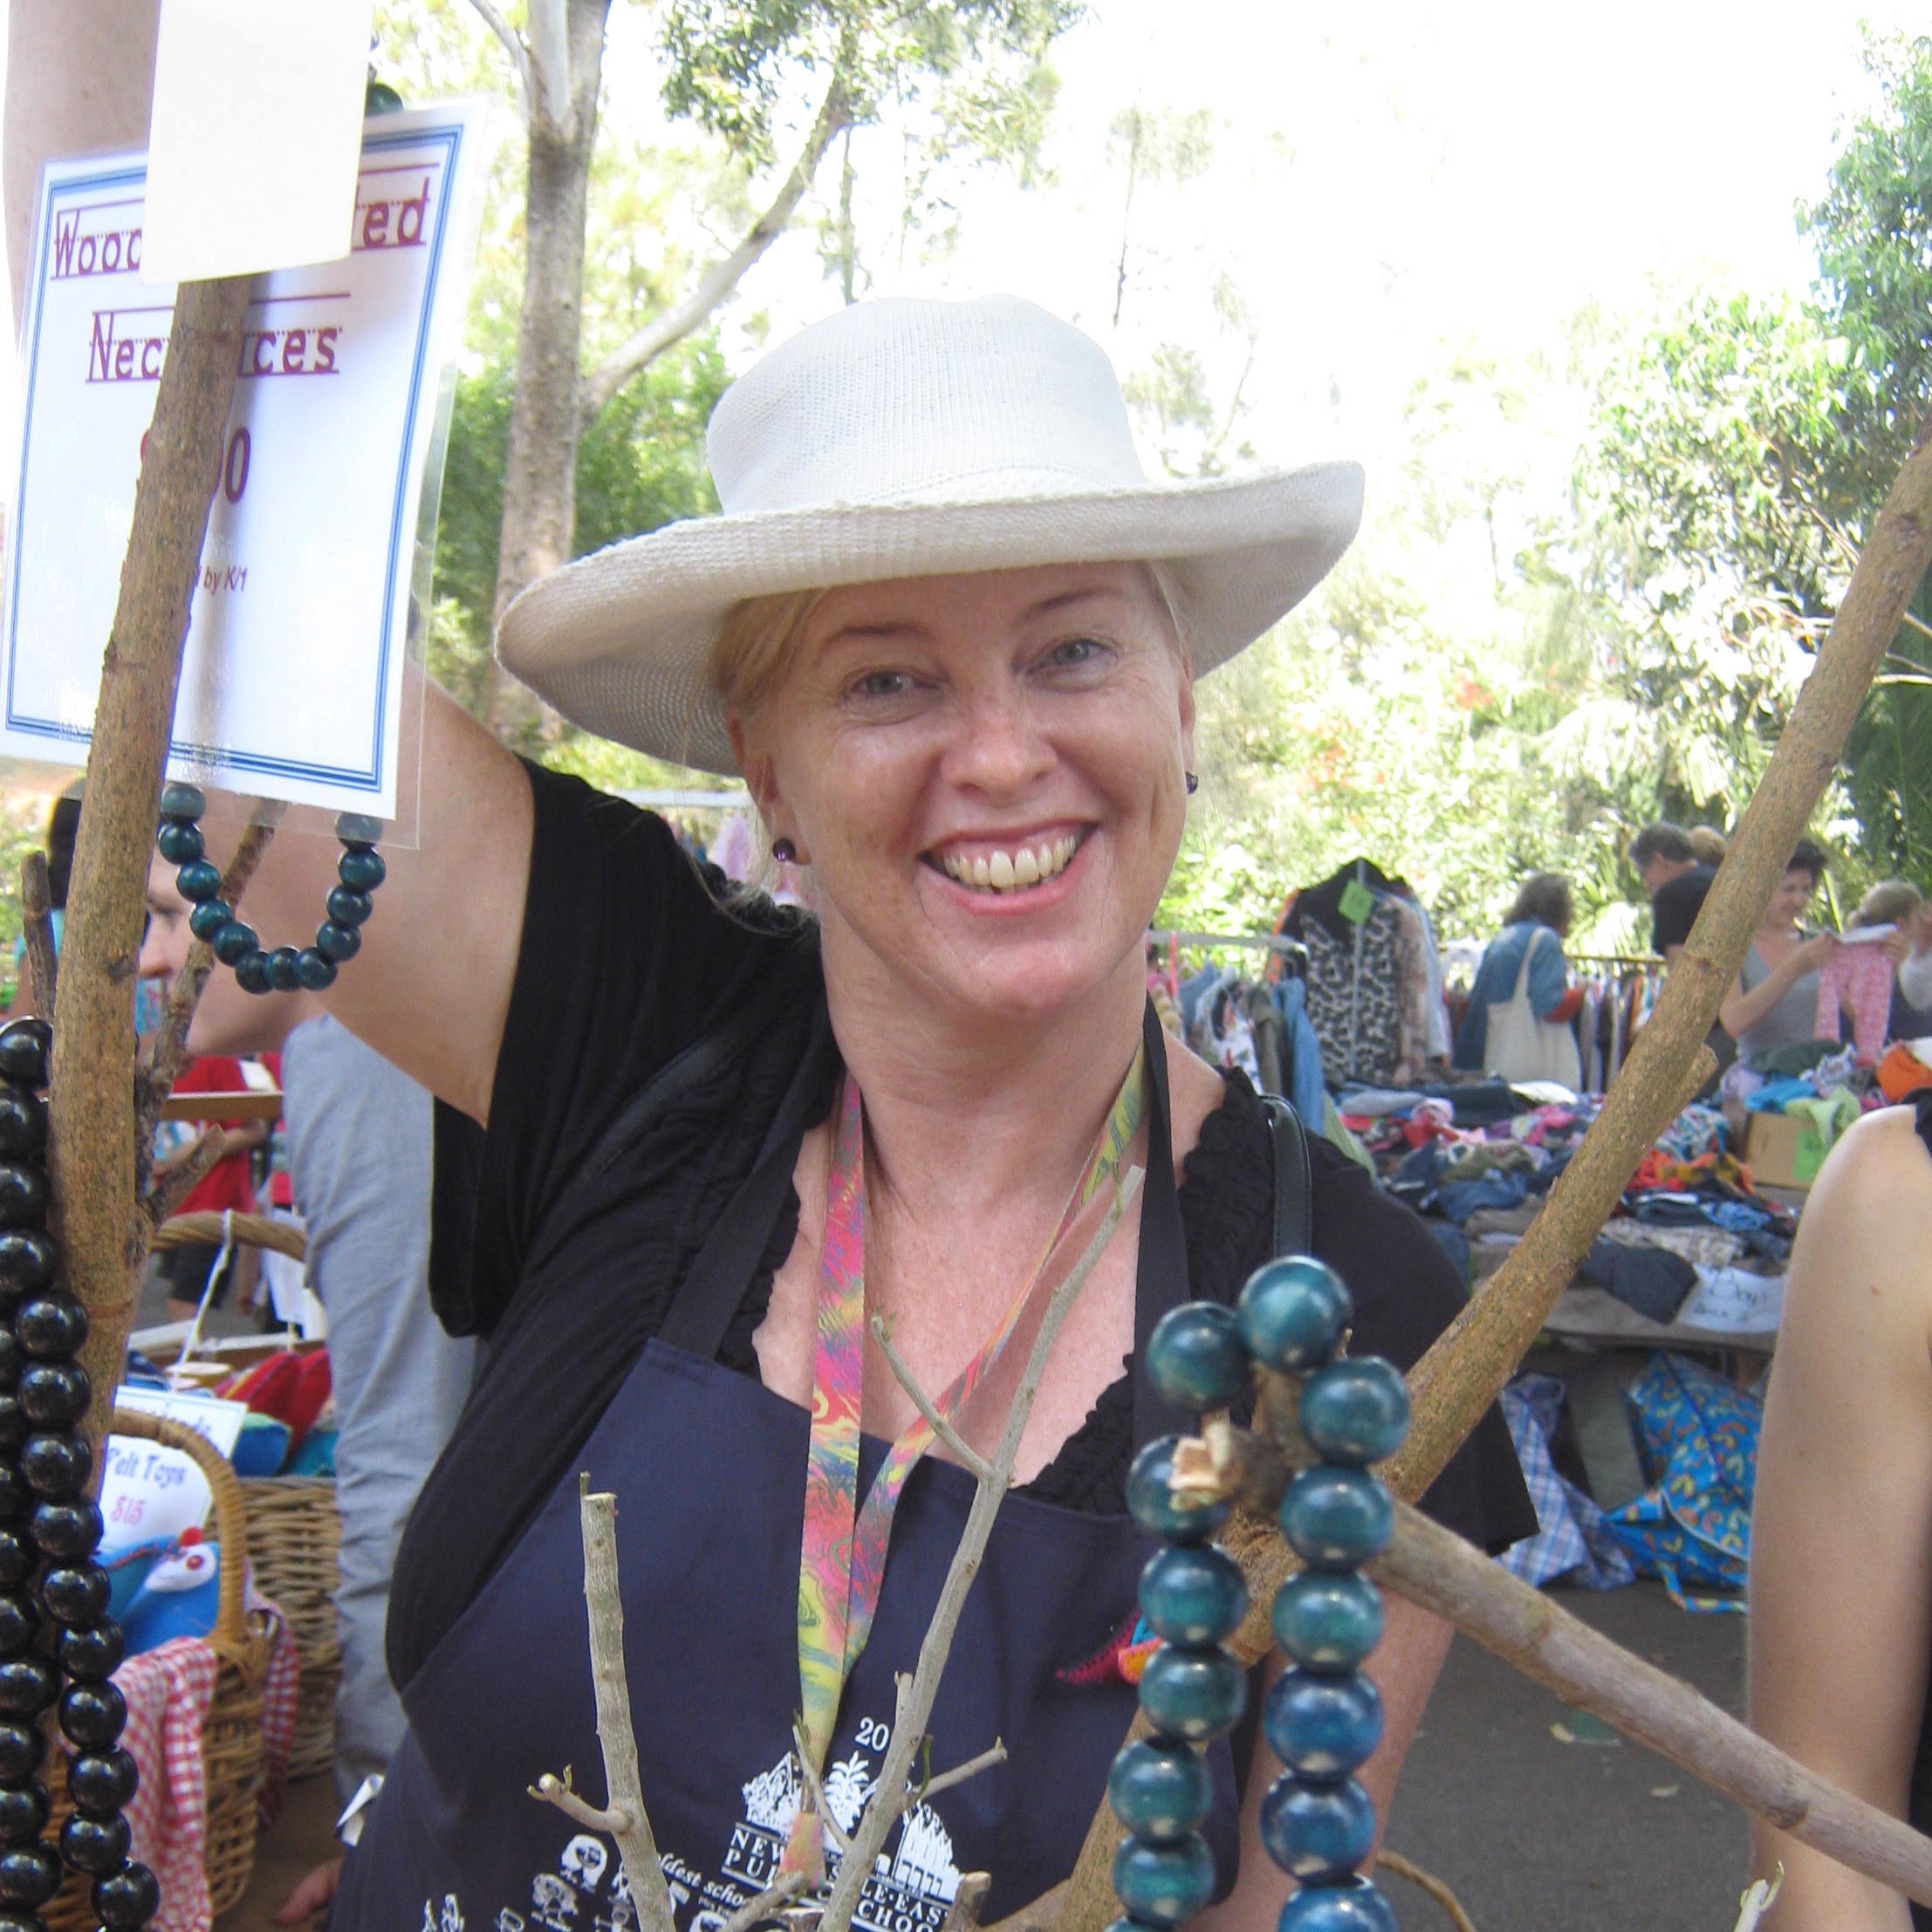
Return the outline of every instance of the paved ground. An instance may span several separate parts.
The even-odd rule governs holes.
[[[1552,1729],[1601,1730],[1498,1661],[1458,1636],[1408,1765],[1387,1833],[1387,1844],[1449,1884],[1480,1932],[1730,1932],[1748,1874],[1744,1814],[1665,1761],[1612,1735],[1602,1742],[1560,1742]],[[1682,1613],[1654,1583],[1603,1593],[1559,1592],[1558,1601],[1635,1654],[1672,1672],[1733,1713],[1742,1713],[1744,1617]],[[1434,1901],[1393,1879],[1386,1886],[1405,1932],[1442,1932],[1449,1922]]]
[[[1450,1884],[1479,1932],[1730,1932],[1746,1878],[1746,1833],[1740,1812],[1661,1759],[1621,1740],[1560,1743],[1552,1726],[1594,1732],[1591,1721],[1569,1717],[1557,1699],[1459,1637],[1410,1760],[1387,1836],[1390,1846]],[[1659,1586],[1643,1584],[1606,1594],[1561,1592],[1559,1601],[1636,1654],[1672,1671],[1733,1712],[1741,1709],[1744,1620],[1741,1616],[1692,1616],[1675,1607]],[[325,1778],[294,1786],[282,1818],[261,1842],[250,1894],[221,1922],[216,1932],[267,1932],[275,1910],[298,1880],[332,1850],[332,1792]],[[1393,1878],[1386,1885],[1405,1932],[1445,1932],[1449,1923],[1439,1906]]]

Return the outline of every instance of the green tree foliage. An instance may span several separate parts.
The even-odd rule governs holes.
[[[577,547],[579,554],[717,507],[704,462],[704,426],[728,379],[714,333],[688,339],[633,379],[586,430],[577,453]],[[436,552],[429,663],[432,674],[468,707],[480,705],[489,655],[513,366],[498,360],[459,382],[451,418]],[[647,759],[595,768],[611,782],[630,784],[668,782]],[[546,761],[587,771],[588,743],[573,730],[546,749]]]
[[[1881,105],[1854,127],[1832,170],[1827,195],[1808,216],[1832,325],[1849,344],[1851,379],[1839,414],[1835,458],[1840,503],[1847,528],[1862,535],[1897,465],[1932,409],[1932,38],[1883,41],[1869,50],[1867,62],[1881,82]],[[1922,586],[1846,748],[1847,785],[1878,867],[1932,880],[1932,595]]]
[[[1696,728],[1715,764],[1750,778],[1776,737],[1789,702],[1790,645],[1814,642],[1841,592],[1856,550],[1932,397],[1932,39],[1880,42],[1867,57],[1880,84],[1878,106],[1846,131],[1824,197],[1804,218],[1821,264],[1816,300],[1798,305],[1700,291],[1610,366],[1600,387],[1596,437],[1579,469],[1579,491],[1610,527],[1601,590],[1616,603],[1631,633],[1627,698],[1659,721],[1667,748]],[[1841,777],[1853,879],[1889,872],[1932,874],[1932,651],[1927,644],[1932,602],[1923,589],[1848,742]]]
[[[660,40],[668,65],[663,95],[669,112],[723,138],[733,151],[760,165],[775,159],[775,127],[803,74],[841,72],[850,93],[853,120],[862,124],[914,100],[941,105],[997,146],[1027,145],[1037,67],[1050,40],[1080,16],[1075,0],[680,0],[666,10]]]
[[[1079,0],[681,0],[666,10],[659,40],[667,67],[662,97],[668,112],[723,140],[730,152],[763,168],[777,159],[780,130],[802,91],[838,75],[846,91],[836,189],[818,227],[820,257],[849,302],[864,291],[853,131],[888,122],[900,133],[900,189],[895,243],[901,262],[915,243],[929,255],[946,252],[957,234],[949,185],[963,167],[1006,166],[1024,186],[1039,179],[1039,152],[1058,89],[1048,47],[1084,10]]]

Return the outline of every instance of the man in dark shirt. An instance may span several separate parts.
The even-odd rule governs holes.
[[[1715,875],[1715,867],[1700,862],[1691,839],[1682,827],[1661,820],[1643,826],[1628,847],[1628,857],[1651,901],[1653,917],[1652,950],[1665,959],[1667,973],[1681,955]],[[1697,1096],[1707,1099],[1715,1090],[1718,1079],[1737,1057],[1735,1044],[1721,1025],[1714,1024],[1706,1039],[1716,1060],[1718,1072]]]
[[[1644,826],[1629,846],[1629,859],[1651,901],[1653,917],[1653,950],[1671,965],[1682,951],[1716,873],[1712,867],[1699,863],[1687,833],[1680,827],[1666,821]]]

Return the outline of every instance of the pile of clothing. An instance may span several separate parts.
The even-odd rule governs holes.
[[[1774,1113],[1800,1116],[1814,1125],[1825,1151],[1867,1108],[1886,1103],[1868,1068],[1860,1066],[1856,1051],[1827,1039],[1789,1044],[1753,1054],[1728,1069],[1720,1090],[1722,1098],[1751,1113]]]
[[[1501,1081],[1485,1080],[1461,1087],[1445,1084],[1407,1093],[1359,1088],[1344,1091],[1338,1103],[1342,1120],[1369,1153],[1390,1192],[1422,1212],[1461,1225],[1476,1210],[1512,1208],[1548,1190],[1580,1142],[1598,1108],[1594,1101],[1528,1105]]]

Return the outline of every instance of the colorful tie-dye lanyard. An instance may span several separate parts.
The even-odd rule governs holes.
[[[906,1478],[935,1437],[931,1425],[921,1416],[893,1442],[860,1508],[857,1498],[865,1328],[864,1261],[863,1106],[858,1084],[847,1074],[842,1084],[828,1182],[814,1358],[814,1386],[797,1610],[803,1713],[800,1742],[819,1771],[826,1764],[845,1681],[866,1646],[880,1596],[893,1518]],[[935,1406],[951,1422],[997,1360],[1061,1243],[1096,1191],[1116,1180],[1142,1120],[1147,1084],[1144,1045],[1128,1070],[1084,1175],[1045,1252],[991,1336]],[[820,1824],[810,1803],[802,1806],[791,1835],[784,1867],[817,1876],[821,1869]]]

